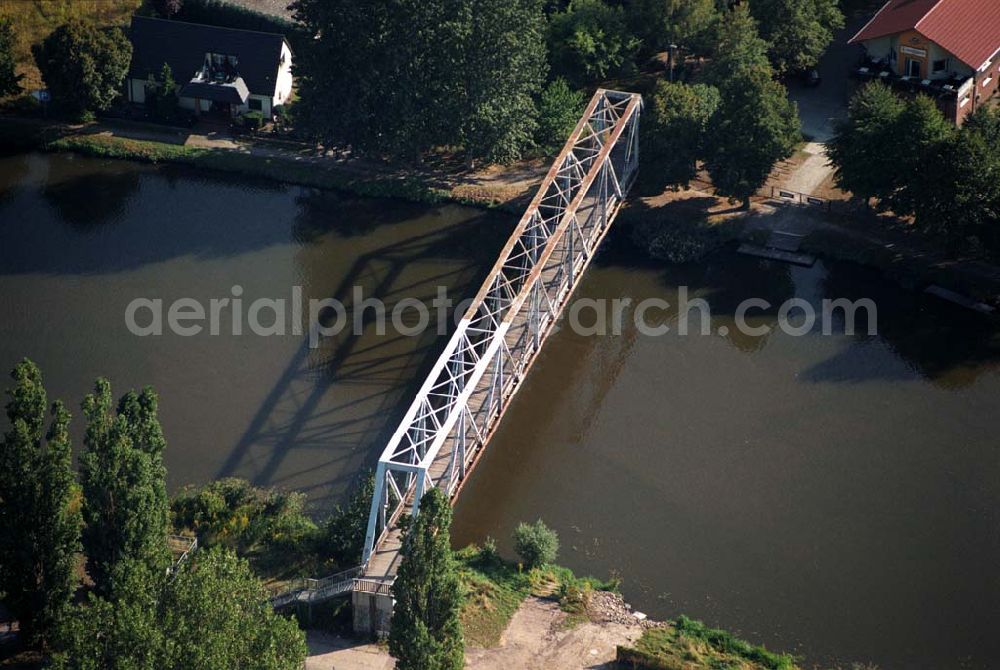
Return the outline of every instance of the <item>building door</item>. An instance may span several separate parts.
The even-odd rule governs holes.
[[[915,78],[921,78],[921,67],[922,63],[921,61],[907,58],[906,61],[905,74],[910,77]]]

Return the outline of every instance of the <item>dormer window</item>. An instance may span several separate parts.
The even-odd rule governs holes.
[[[205,54],[205,58],[204,67],[207,77],[210,81],[223,82],[230,82],[239,76],[238,63],[238,57],[230,54],[214,53],[210,52]]]

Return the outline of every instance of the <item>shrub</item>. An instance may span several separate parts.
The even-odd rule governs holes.
[[[487,565],[498,565],[501,561],[495,540],[492,536],[487,536],[479,552],[479,558]]]
[[[254,487],[246,480],[227,478],[212,482],[200,489],[186,489],[180,492],[171,503],[174,528],[195,531],[205,545],[221,544],[241,551],[247,551],[259,547],[279,547],[294,548],[304,544],[314,536],[316,527],[303,511],[305,497],[299,493],[282,492]]]
[[[526,566],[530,568],[537,567],[544,564],[553,563],[556,559],[559,545],[557,533],[545,525],[543,521],[540,519],[533,524],[520,523],[515,530],[513,536],[516,552]]]
[[[257,130],[263,125],[264,117],[262,111],[252,110],[244,114],[242,117],[243,126],[248,129],[253,130]]]

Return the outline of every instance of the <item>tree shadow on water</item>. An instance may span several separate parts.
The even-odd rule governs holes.
[[[880,342],[890,350],[902,365],[875,364],[857,347],[845,349],[833,357],[806,370],[800,378],[808,381],[853,383],[879,379],[922,378],[941,388],[956,389],[971,386],[985,373],[1000,369],[1000,321],[947,302],[939,298],[895,285],[874,270],[843,263],[829,264],[823,292],[829,299],[872,300],[877,308],[877,335],[870,337],[866,312],[858,309],[853,338],[856,343]],[[834,334],[843,334],[845,325],[841,317],[832,324]]]
[[[105,174],[85,174],[73,179],[50,182],[42,190],[43,197],[56,211],[61,220],[77,231],[83,233],[91,233],[104,226],[120,222],[128,203],[140,188],[140,174],[134,170],[129,169]]]

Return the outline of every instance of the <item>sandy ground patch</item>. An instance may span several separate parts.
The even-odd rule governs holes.
[[[585,622],[572,626],[566,626],[567,614],[552,600],[529,597],[522,604],[511,620],[497,648],[470,648],[466,649],[466,669],[471,670],[550,670],[613,669],[617,646],[634,642],[641,636],[642,626],[639,621],[620,623],[615,621]],[[366,644],[310,630],[308,637],[310,655],[306,663],[306,670],[390,670],[395,664],[385,648],[374,644]]]

